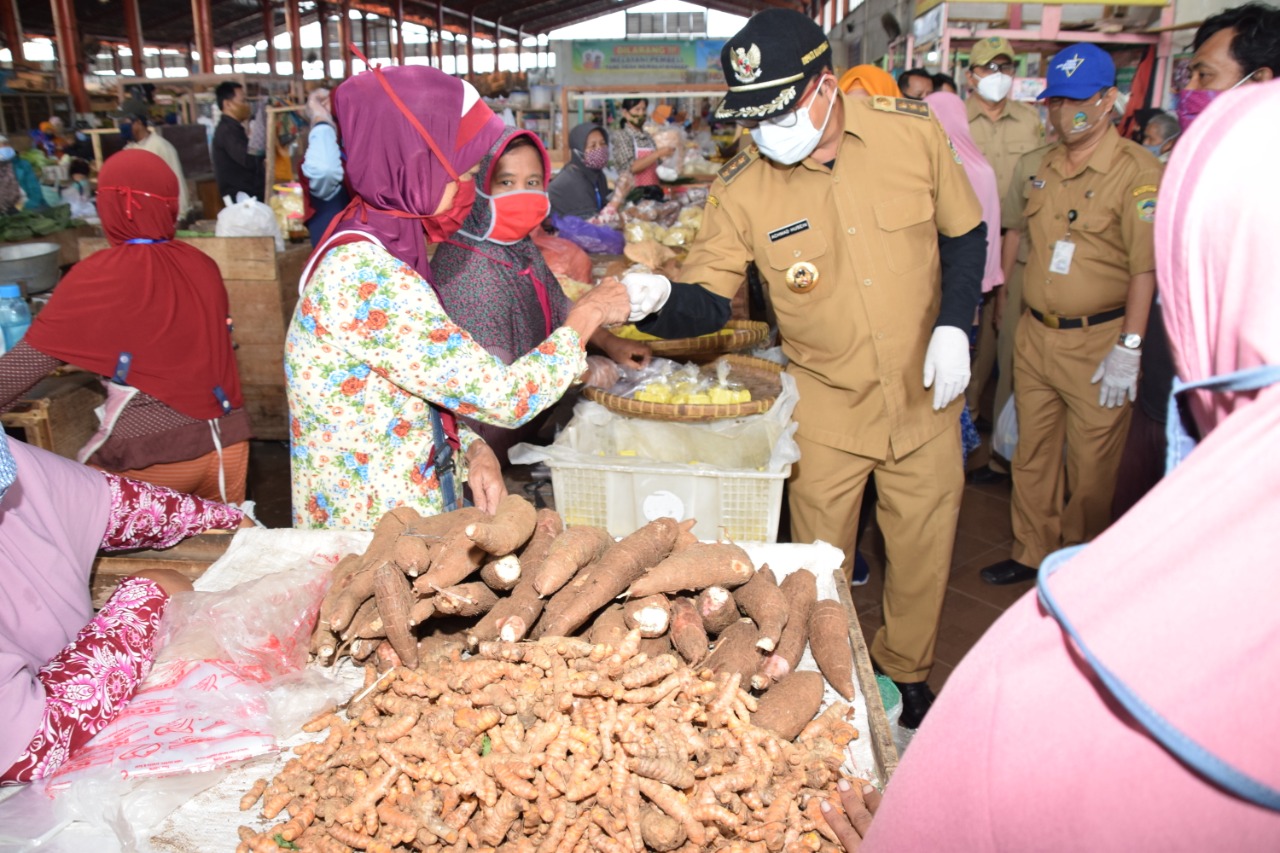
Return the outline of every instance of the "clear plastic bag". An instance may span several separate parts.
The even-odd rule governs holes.
[[[622,254],[625,241],[622,234],[606,226],[594,225],[578,217],[560,215],[552,213],[551,220],[559,236],[572,242],[588,253],[599,254]]]
[[[1012,460],[1015,452],[1018,440],[1018,429],[1016,409],[1014,399],[1011,394],[997,418],[992,438],[992,451],[1006,460]]]
[[[274,238],[277,251],[284,252],[285,244],[276,216],[271,207],[241,191],[234,202],[228,197],[224,197],[225,208],[218,213],[215,229],[215,237],[244,237],[265,236]]]

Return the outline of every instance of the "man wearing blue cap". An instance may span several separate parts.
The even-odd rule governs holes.
[[[1116,133],[1109,119],[1117,97],[1114,63],[1103,49],[1089,43],[1065,48],[1048,62],[1046,89],[1039,96],[1059,137],[1030,181],[1022,216],[1030,244],[1022,297],[1028,315],[1016,330],[1013,371],[1019,435],[1013,466],[1012,526],[1015,540],[1012,558],[981,570],[987,583],[1006,584],[1032,580],[1042,560],[1054,550],[1093,539],[1110,523],[1110,507],[1138,379],[1142,342],[1155,289],[1153,225],[1162,166],[1151,153]],[[1062,459],[1066,445],[1065,483]]]

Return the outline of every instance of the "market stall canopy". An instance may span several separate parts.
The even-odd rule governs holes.
[[[434,0],[404,0],[390,4],[351,2],[349,8],[384,18],[395,18],[396,6],[403,6],[403,20],[435,29],[438,9],[443,29],[466,36],[474,25],[475,36],[491,40],[497,30],[505,38],[546,33],[554,29],[639,5],[648,0],[450,0],[439,7]],[[275,33],[286,31],[284,4],[267,0],[210,0],[213,44],[221,47],[262,38],[264,30],[264,7],[272,9]],[[137,0],[145,42],[150,46],[186,47],[195,41],[191,4],[174,4],[168,0]],[[125,18],[119,3],[104,3],[99,0],[73,0],[81,40],[120,43],[129,42]],[[771,6],[804,10],[810,5],[800,0],[709,0],[700,4],[710,9],[747,16]],[[51,3],[22,3],[21,26],[28,35],[54,36],[54,27]],[[341,4],[303,0],[299,4],[302,24],[317,20],[319,13],[335,20]]]

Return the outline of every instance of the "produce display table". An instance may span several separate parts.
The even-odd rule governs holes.
[[[0,847],[8,838],[45,840],[41,850],[92,849],[108,853],[119,848],[112,833],[150,840],[150,849],[180,852],[234,848],[238,840],[236,826],[259,823],[256,813],[239,810],[241,797],[257,777],[271,778],[292,755],[287,750],[209,773],[142,780],[118,778],[119,774],[99,773],[93,778],[75,778],[51,801],[33,787],[0,805]],[[279,571],[301,571],[342,554],[363,551],[372,535],[367,533],[248,529],[214,542],[206,536],[187,544],[185,557],[173,550],[152,556],[132,555],[135,560],[151,560],[157,567],[169,558],[199,575],[197,590],[217,591]],[[840,551],[821,542],[811,545],[744,545],[756,565],[767,563],[780,575],[805,567],[817,575],[819,598],[839,597],[848,613],[857,687],[851,721],[861,734],[847,748],[845,771],[885,784],[895,769],[897,758],[852,602],[839,571]],[[326,672],[349,694],[360,685],[361,670],[347,662]],[[297,734],[280,742],[285,750],[322,736]],[[220,559],[205,567],[207,560],[229,539],[230,545]],[[807,653],[799,668],[814,668]]]
[[[289,245],[284,252],[277,252],[272,237],[215,237],[181,239],[199,249],[217,262],[227,290],[245,407],[248,412],[255,438],[261,440],[288,440],[288,412],[283,364],[285,334],[298,298],[298,280],[311,250],[309,244]],[[105,239],[81,240],[80,253],[83,258],[108,246]]]

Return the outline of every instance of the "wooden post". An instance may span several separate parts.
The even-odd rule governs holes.
[[[290,35],[290,54],[292,69],[292,75],[296,83],[300,83],[303,79],[302,58],[302,51],[300,35],[300,13],[297,0],[285,0],[284,11],[285,9],[286,26]]]
[[[209,0],[191,0],[191,19],[195,26],[195,49],[200,51],[200,74],[213,74],[213,12]]]
[[[396,64],[405,65],[405,55],[403,31],[404,21],[404,0],[392,0],[391,9],[395,26],[396,40],[393,56]]]
[[[523,43],[524,35],[522,26],[517,29],[517,72],[523,72]]]
[[[352,42],[352,32],[350,16],[350,0],[340,0],[338,5],[339,11],[338,37],[340,54],[342,61],[344,78],[350,78],[353,72],[352,63],[353,59],[351,50]]]
[[[87,114],[91,109],[82,71],[81,44],[77,25],[73,0],[51,0],[59,62],[66,87],[71,96],[74,110],[78,113]]]
[[[361,35],[361,40],[364,53],[366,58],[371,62],[373,61],[373,53],[370,46],[369,31],[369,26],[366,13],[362,10],[360,11]]]
[[[268,73],[273,75],[277,73],[277,57],[274,43],[275,33],[274,7],[272,0],[260,0],[261,4],[263,31],[266,44],[266,57],[269,68]]]

